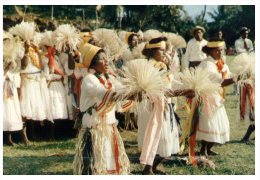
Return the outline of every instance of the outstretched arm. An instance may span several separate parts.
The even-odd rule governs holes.
[[[182,90],[173,90],[175,91],[171,90],[166,93],[167,98],[168,97],[172,97],[181,96],[186,96],[187,98],[191,98],[195,97],[195,93],[194,90],[190,89],[186,89]]]

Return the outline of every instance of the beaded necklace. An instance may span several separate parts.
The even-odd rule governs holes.
[[[29,55],[32,61],[32,64],[38,68],[41,69],[42,67],[40,60],[41,59],[37,59],[37,55],[34,49],[35,48],[30,47],[29,50]]]
[[[112,88],[112,84],[109,80],[109,76],[108,73],[105,73],[104,75],[106,79],[107,83],[107,85],[105,81],[101,76],[103,74],[101,73],[96,72],[96,73],[93,74],[98,78],[100,83],[103,84],[104,87],[110,90]]]

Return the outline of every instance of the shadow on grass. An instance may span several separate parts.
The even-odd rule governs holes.
[[[228,144],[235,144],[248,145],[255,145],[255,141],[254,140],[250,140],[251,143],[247,144],[246,143],[241,141],[242,140],[232,140],[227,143]]]
[[[73,155],[66,155],[62,156],[55,156],[41,157],[37,156],[19,157],[4,157],[3,160],[3,174],[6,175],[12,175],[10,174],[17,175],[45,175],[49,174],[58,175],[73,174],[72,169]],[[64,167],[64,166],[67,162],[68,165]]]
[[[75,149],[75,142],[71,141],[63,142],[65,141],[57,141],[53,142],[46,142],[46,144],[39,144],[36,142],[32,142],[32,144],[27,146],[21,145],[23,146],[16,146],[15,148],[19,150],[33,150],[37,151],[38,150],[55,149],[59,148],[62,149]]]

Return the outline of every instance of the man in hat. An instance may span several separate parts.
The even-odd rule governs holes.
[[[249,139],[251,134],[255,131],[255,127],[254,120],[255,119],[254,114],[254,97],[255,95],[254,86],[246,83],[243,85],[241,85],[240,90],[240,118],[243,119],[245,118],[245,109],[246,104],[245,104],[247,95],[249,97],[249,101],[248,103],[250,107],[249,118],[251,123],[250,124],[244,136],[241,140],[241,142],[245,142],[246,144],[250,144],[250,143]],[[238,55],[244,53],[249,53],[254,51],[254,49],[252,41],[249,38],[248,40],[248,35],[250,31],[250,29],[246,27],[242,27],[240,30],[240,38],[235,41],[235,45],[236,51]],[[238,85],[236,84],[235,83],[234,90],[234,94],[238,95],[239,89]]]
[[[207,43],[207,42],[203,37],[204,32],[205,34],[205,30],[204,28],[200,26],[196,26],[192,31],[194,38],[193,38],[188,42],[184,59],[184,68],[191,67],[195,67],[199,65],[201,61],[202,61],[206,58],[206,54],[203,52],[202,51],[202,47],[206,45]]]
[[[241,34],[240,38],[235,41],[235,47],[237,54],[246,53],[252,52],[254,49],[252,41],[249,38],[248,40],[248,35],[250,31],[250,29],[246,27],[242,27],[240,30],[240,36]]]
[[[246,27],[242,27],[240,30],[240,36],[241,34],[240,38],[235,41],[235,48],[237,55],[244,53],[248,53],[253,51],[254,49],[252,41],[249,39],[248,38],[248,34],[250,31],[250,29]],[[233,94],[235,95],[239,95],[239,88],[236,82],[234,85],[234,90]]]

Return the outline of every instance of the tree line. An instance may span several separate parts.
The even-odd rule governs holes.
[[[120,29],[130,31],[136,31],[140,30],[144,31],[148,29],[157,29],[161,31],[178,33],[184,37],[187,41],[192,38],[191,29],[196,25],[200,25],[206,28],[205,38],[213,37],[218,30],[222,30],[227,47],[233,46],[235,41],[239,36],[239,29],[244,26],[252,29],[248,37],[254,41],[255,37],[255,5],[220,5],[214,12],[208,12],[208,15],[214,20],[211,22],[206,22],[205,15],[207,6],[203,6],[205,7],[203,11],[193,19],[185,10],[182,5],[108,5],[104,6],[86,5],[29,5],[23,6],[3,5],[4,24],[4,29],[8,29],[9,25],[7,24],[12,16],[19,16],[14,23],[18,23],[23,19],[30,17],[34,20],[37,18],[52,24],[58,23],[72,23],[81,29],[109,28]]]

